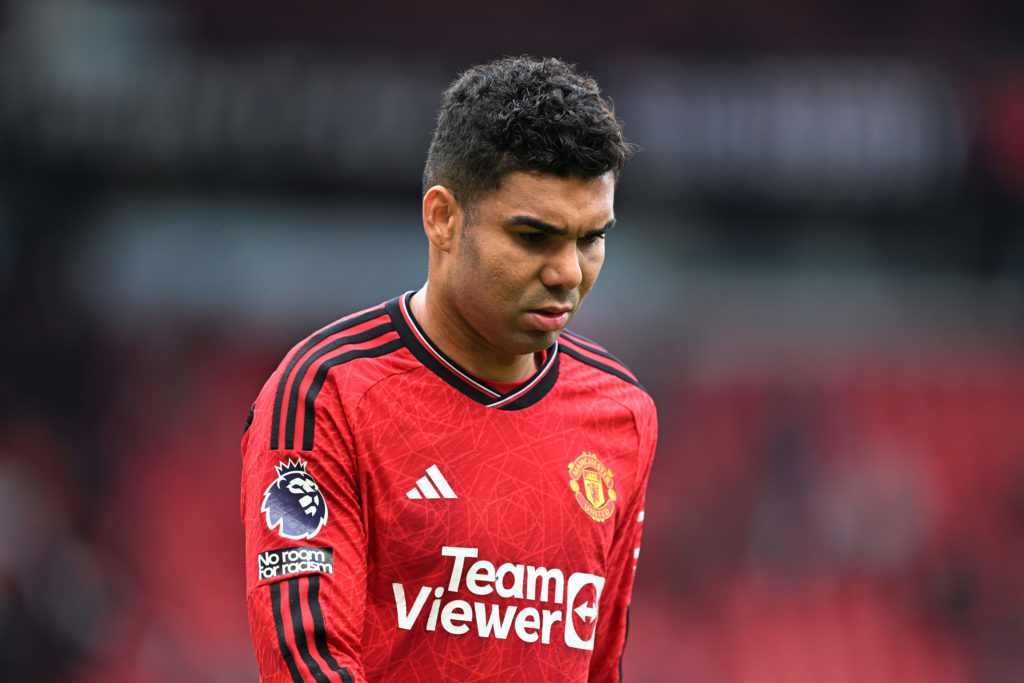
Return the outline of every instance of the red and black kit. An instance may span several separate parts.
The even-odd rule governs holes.
[[[547,352],[535,376],[512,387],[490,384],[467,373],[431,343],[410,313],[410,293],[327,326],[293,348],[267,382],[254,405],[243,441],[242,515],[246,540],[245,566],[250,622],[263,683],[311,681],[617,681],[626,632],[626,619],[642,527],[645,491],[655,447],[657,426],[654,404],[629,370],[597,344],[567,331]]]

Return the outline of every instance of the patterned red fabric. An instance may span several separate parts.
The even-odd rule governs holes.
[[[408,294],[332,324],[293,348],[261,391],[243,439],[242,514],[246,538],[245,566],[250,622],[263,682],[395,680],[412,681],[618,680],[648,477],[658,428],[653,402],[629,370],[593,342],[566,332],[535,376],[506,395],[475,380],[430,344],[408,311]]]

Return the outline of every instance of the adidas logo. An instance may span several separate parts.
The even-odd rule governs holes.
[[[411,499],[435,499],[440,498],[453,499],[458,498],[445,479],[436,465],[433,465],[426,470],[427,476],[423,476],[416,482],[416,486],[407,492],[407,497]]]

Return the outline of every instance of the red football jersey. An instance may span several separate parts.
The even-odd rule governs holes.
[[[263,683],[310,681],[554,681],[617,680],[643,516],[645,491],[655,447],[657,427],[654,403],[627,368],[594,343],[567,331],[546,353],[543,368],[506,394],[468,374],[432,344],[411,316],[408,294],[327,326],[292,349],[260,392],[243,439],[242,515],[246,539],[245,568],[250,622]]]

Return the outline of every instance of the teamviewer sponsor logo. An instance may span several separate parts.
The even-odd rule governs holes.
[[[498,565],[483,559],[466,563],[479,555],[479,549],[443,546],[441,556],[454,558],[448,586],[421,586],[415,594],[408,592],[402,583],[393,583],[398,627],[405,630],[420,628],[429,631],[441,630],[454,635],[473,633],[482,638],[507,639],[511,634],[523,642],[549,644],[560,637],[568,647],[592,651],[598,614],[598,604],[606,578],[592,574],[576,572],[567,577],[561,569],[509,563]],[[485,600],[446,599],[463,588],[476,597],[493,596],[514,600],[513,604],[498,604]]]
[[[259,580],[278,579],[286,576],[318,572],[330,575],[333,574],[333,550],[329,548],[297,547],[290,547],[262,552],[258,556],[258,564]]]

